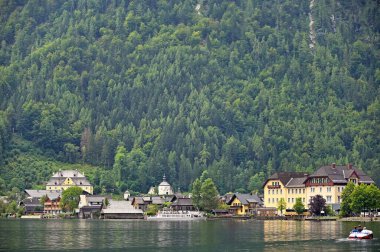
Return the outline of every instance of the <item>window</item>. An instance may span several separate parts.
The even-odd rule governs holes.
[[[288,203],[290,203],[290,198],[288,198]]]
[[[310,188],[311,192],[315,192],[315,188],[313,187]]]
[[[305,189],[303,189],[303,193],[305,194]]]
[[[290,194],[290,189],[288,189],[288,193]]]
[[[294,202],[294,198],[292,198],[292,204]]]
[[[276,189],[276,194],[278,194],[278,189]]]
[[[320,187],[320,192],[322,192],[322,187]]]
[[[278,198],[276,198],[276,202],[278,202]]]
[[[338,189],[338,192],[340,192],[340,187],[336,188]]]
[[[331,196],[327,196],[327,198],[326,196],[327,202],[331,202]]]
[[[268,198],[268,203],[270,203],[270,198]]]
[[[303,202],[305,202],[305,198],[303,198]]]
[[[268,194],[270,194],[270,192],[272,191],[268,190]]]
[[[282,194],[282,189],[280,189],[280,194]]]
[[[331,187],[327,187],[327,192],[331,192]]]
[[[272,198],[272,203],[274,203],[274,198]]]
[[[338,196],[338,203],[341,203],[341,198],[342,197]]]
[[[48,188],[51,189],[51,187]]]

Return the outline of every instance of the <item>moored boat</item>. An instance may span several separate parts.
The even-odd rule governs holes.
[[[202,220],[206,219],[201,212],[195,211],[176,211],[164,210],[158,212],[157,215],[153,216],[149,216],[148,215],[147,220]]]

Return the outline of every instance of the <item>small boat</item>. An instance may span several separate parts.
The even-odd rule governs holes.
[[[351,232],[348,238],[351,239],[373,239],[373,232],[371,230],[365,229],[364,230],[356,232]]]
[[[149,216],[148,215],[147,220],[204,220],[206,219],[201,212],[195,211],[178,211],[164,210],[158,212],[157,215],[153,216]]]

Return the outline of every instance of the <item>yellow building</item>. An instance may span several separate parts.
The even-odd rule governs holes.
[[[256,209],[263,206],[262,200],[256,195],[254,194],[245,194],[235,193],[231,198],[227,204],[230,205],[229,212],[234,215],[247,215],[256,214]]]
[[[311,198],[320,195],[326,200],[326,204],[332,206],[333,210],[339,210],[341,201],[341,195],[344,188],[350,180],[356,184],[371,184],[375,182],[372,179],[356,167],[354,167],[350,164],[343,166],[342,165],[338,166],[334,163],[332,165],[320,167],[317,171],[310,175],[304,173],[290,172],[281,172],[273,174],[264,184],[264,203],[265,207],[278,207],[278,202],[283,198],[286,203],[286,214],[292,215],[292,210],[297,198],[300,198],[307,209]]]
[[[308,178],[305,182],[305,185],[307,189],[307,197],[309,202],[313,196],[320,195],[326,200],[326,204],[330,205],[337,204],[341,204],[341,194],[344,188],[348,182],[352,182],[357,185],[362,183],[367,184],[371,184],[375,182],[372,179],[362,171],[355,167],[350,164],[346,165],[336,165],[334,162],[333,164],[326,166],[321,167],[315,172],[311,175]]]
[[[306,189],[304,183],[307,178],[308,174],[301,172],[279,172],[274,174],[269,178],[268,178],[264,184],[264,203],[265,207],[273,207],[277,208],[280,200],[283,199],[286,204],[286,209],[292,209],[297,197],[298,198],[302,198],[305,203],[306,199]],[[279,210],[277,214],[282,214]]]
[[[77,186],[81,188],[85,191],[90,194],[93,194],[93,187],[89,182],[85,176],[83,174],[76,170],[67,170],[63,171],[60,171],[54,174],[48,182],[46,186],[46,190],[65,190],[70,187]]]

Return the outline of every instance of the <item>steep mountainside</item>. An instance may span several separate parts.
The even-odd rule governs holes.
[[[162,0],[133,1],[121,0],[94,1],[0,0],[0,191],[9,190],[15,186],[24,188],[39,184],[48,177],[52,168],[41,162],[38,169],[24,158],[25,152],[19,149],[24,140],[42,155],[56,161],[96,165],[96,176],[92,179],[97,191],[122,191],[126,189],[146,192],[149,187],[159,181],[164,173],[174,186],[186,190],[194,179],[207,169],[221,192],[257,189],[263,177],[277,171],[312,171],[320,166],[333,162],[344,164],[350,162],[361,168],[380,184],[380,89],[380,51],[379,47],[380,9],[377,0],[360,1],[332,0],[316,1],[292,0],[276,1],[254,0],[190,0],[184,1]],[[40,178],[31,181],[29,174]]]

